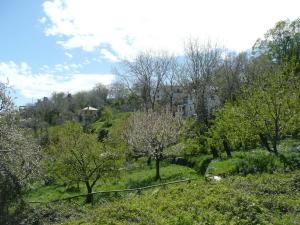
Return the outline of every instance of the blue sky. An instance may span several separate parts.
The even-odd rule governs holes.
[[[211,39],[232,50],[239,51],[251,48],[256,39],[260,37],[279,20],[294,19],[300,16],[299,12],[300,4],[298,0],[272,1],[264,1],[256,0],[248,1],[230,0],[226,1],[218,0],[204,1],[198,0],[103,0],[0,0],[0,81],[4,82],[8,80],[14,91],[16,105],[24,105],[44,96],[48,96],[55,91],[75,92],[92,88],[97,83],[110,84],[114,78],[111,68],[122,59],[134,57],[139,51],[148,50],[166,50],[175,55],[183,54],[184,41],[191,37],[203,40]]]

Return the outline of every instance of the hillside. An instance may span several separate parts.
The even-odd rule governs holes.
[[[56,211],[52,216],[52,224],[58,217],[63,215],[67,217],[62,224],[68,225],[83,224],[87,225],[106,224],[181,224],[280,224],[284,225],[293,224],[299,224],[300,218],[299,212],[300,206],[300,170],[289,173],[250,175],[246,177],[236,176],[226,178],[219,182],[206,182],[202,179],[188,183],[152,189],[140,194],[127,194],[107,200],[101,203],[105,198],[98,196],[99,201],[92,206],[85,206],[69,203],[52,205],[53,212]]]
[[[152,224],[188,225],[205,224],[300,225],[300,29],[300,18],[293,20],[283,20],[278,22],[253,44],[252,50],[236,51],[223,48],[217,43],[192,37],[185,41],[181,52],[176,53],[146,49],[129,57],[119,55],[112,64],[114,81],[107,85],[96,83],[97,79],[90,80],[94,87],[90,89],[82,75],[76,74],[82,81],[66,88],[61,86],[52,93],[18,109],[15,105],[12,86],[0,80],[0,225],[49,225]],[[30,77],[29,66],[22,63],[21,71]],[[63,83],[72,78],[66,73],[59,81]],[[50,74],[48,82],[40,91],[53,83]],[[100,78],[100,73],[92,76]],[[113,46],[107,46],[114,52]],[[68,4],[61,4],[62,9]]]

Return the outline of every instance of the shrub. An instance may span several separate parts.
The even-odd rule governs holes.
[[[292,171],[300,168],[300,154],[295,152],[285,152],[277,156],[268,152],[260,150],[256,150],[251,152],[235,152],[232,158],[224,160],[217,160],[212,162],[207,169],[207,173],[215,175],[219,175],[223,176],[239,174],[244,175],[260,173],[270,173],[284,171]]]
[[[249,154],[245,155],[245,157],[238,161],[236,165],[236,169],[235,173],[243,174],[243,175],[266,172],[267,173],[272,173],[278,171],[282,171],[284,166],[283,164],[277,156],[273,154],[263,151],[254,151],[256,152],[252,152]]]
[[[183,149],[184,155],[189,156],[193,156],[201,154],[208,154],[208,152],[206,146],[200,143],[201,142],[197,139],[199,138],[188,138],[190,139],[186,139],[183,143],[184,143],[184,147]]]
[[[284,169],[287,171],[292,171],[298,169],[300,169],[300,153],[294,152],[286,152],[279,155],[280,159],[284,166]]]
[[[107,138],[109,131],[107,129],[103,128],[102,127],[98,133],[98,140],[99,142],[103,142],[105,138]]]
[[[17,178],[3,165],[0,162],[0,220],[3,225],[17,224],[19,219],[20,219],[19,215],[23,210],[24,203],[21,197],[21,187],[19,183]]]

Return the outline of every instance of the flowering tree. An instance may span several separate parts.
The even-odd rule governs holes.
[[[164,150],[168,147],[174,145],[178,140],[180,132],[181,124],[181,118],[178,114],[174,116],[171,112],[167,111],[162,112],[155,112],[141,113],[143,112],[136,113],[130,118],[128,129],[126,129],[125,137],[126,137],[128,143],[132,148],[135,153],[139,156],[150,156],[154,158],[156,162],[156,180],[160,179],[160,162],[164,155]]]
[[[12,101],[9,95],[9,91],[8,87],[4,84],[0,82],[0,164],[12,173],[16,177],[18,181],[21,185],[26,183],[30,180],[37,176],[40,158],[40,150],[38,146],[34,142],[33,138],[26,134],[26,130],[19,128],[16,117],[17,113],[14,109]]]
[[[9,223],[14,224],[19,224],[19,221],[21,213],[24,208],[23,205],[21,188],[31,181],[39,175],[39,163],[41,158],[40,149],[35,143],[32,137],[26,134],[25,130],[19,128],[16,118],[17,112],[14,111],[12,100],[9,95],[9,89],[6,84],[0,83],[0,218],[1,224],[5,224]]]

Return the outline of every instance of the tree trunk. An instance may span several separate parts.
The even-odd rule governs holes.
[[[160,174],[160,160],[157,156],[156,161],[156,175],[155,180],[160,180],[161,179]]]
[[[269,145],[267,137],[263,134],[260,133],[259,135],[261,142],[262,146],[264,146],[268,151],[272,153],[273,152]]]
[[[153,101],[151,104],[151,110],[154,111],[155,107],[155,97]]]
[[[224,149],[226,153],[228,158],[231,158],[232,157],[231,152],[231,148],[227,139],[225,139],[227,138],[223,139],[223,143]]]
[[[86,203],[92,203],[93,201],[93,195],[91,194],[92,192],[92,188],[90,184],[88,183],[90,182],[85,182],[87,190]]]
[[[280,139],[279,128],[279,120],[277,117],[275,120],[275,134],[273,138],[272,144],[274,153],[277,155],[278,155],[277,144]]]
[[[278,155],[277,143],[278,141],[276,137],[275,137],[273,141],[272,146],[273,148],[272,149],[275,155]]]
[[[198,96],[196,95],[198,99],[197,100],[197,107],[196,105],[197,115],[198,121],[203,124],[207,127],[209,126],[209,114],[207,106],[207,102],[206,97],[207,99],[207,94],[205,90],[205,86],[204,86],[198,95]]]
[[[170,109],[173,115],[174,117],[175,115],[175,111],[173,109],[173,93],[171,89],[170,102]]]
[[[214,159],[219,157],[218,150],[215,148],[217,147],[211,146],[211,151]]]
[[[150,166],[151,166],[151,156],[149,156],[147,160],[147,165]]]

